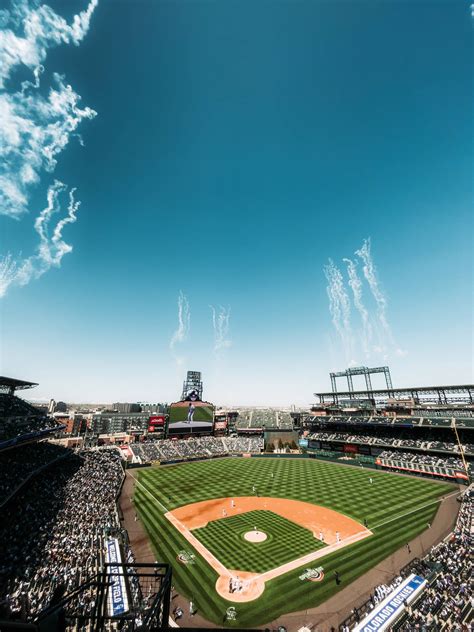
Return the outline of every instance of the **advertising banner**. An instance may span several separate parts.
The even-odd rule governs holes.
[[[107,603],[109,616],[119,616],[127,612],[129,608],[127,594],[123,572],[123,568],[120,566],[121,562],[121,557],[118,539],[115,538],[106,540],[106,562],[113,565],[108,567],[110,586],[108,590]]]
[[[349,453],[357,453],[359,452],[359,448],[358,445],[350,444],[345,444],[344,447],[344,452]]]
[[[149,425],[160,426],[164,426],[165,422],[165,416],[163,415],[153,415],[155,416],[150,416],[149,421]]]
[[[409,605],[421,591],[422,592],[426,584],[426,580],[419,576],[411,574],[354,628],[352,632],[382,632],[389,629],[401,615],[403,613],[405,601]]]

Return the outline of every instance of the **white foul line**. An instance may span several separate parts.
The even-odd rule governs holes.
[[[452,493],[437,500],[432,501],[424,505],[418,507],[404,514],[398,515],[390,519],[378,524],[371,528],[372,530],[399,519],[409,515],[429,506],[438,503],[440,503],[452,496],[457,495],[461,493],[460,490]]]
[[[158,499],[155,495],[148,490],[136,477],[131,474],[129,474],[130,477],[134,479],[136,483],[142,487],[145,491],[147,493],[168,513],[169,511]]]

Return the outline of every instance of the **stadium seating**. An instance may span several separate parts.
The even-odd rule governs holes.
[[[202,437],[183,440],[151,440],[141,443],[131,444],[130,447],[136,459],[141,462],[164,461],[186,460],[200,458],[208,458],[232,454],[253,453],[260,453],[263,449],[263,439],[259,437]]]
[[[430,465],[436,467],[442,467],[457,468],[463,470],[464,466],[463,462],[460,458],[425,454],[421,453],[415,453],[385,450],[379,454],[379,458],[384,459],[392,459],[402,461],[409,463]]]
[[[474,416],[473,411],[468,410],[460,414],[448,417],[446,414],[437,414],[431,413],[423,415],[407,416],[403,417],[399,416],[395,417],[389,416],[352,414],[350,415],[329,415],[325,416],[309,415],[305,416],[304,421],[306,424],[319,423],[329,426],[333,424],[358,425],[375,426],[375,425],[390,426],[396,427],[401,426],[449,428],[451,426],[454,418],[457,428],[474,428]]]
[[[402,438],[403,436],[400,432],[397,437],[393,437],[378,435],[353,434],[338,432],[314,432],[308,436],[308,438],[327,442],[333,441],[337,442],[401,447],[446,452],[459,453],[459,447],[457,443],[444,441],[425,441],[413,438]],[[466,453],[474,456],[474,445],[466,442],[463,447]]]
[[[5,393],[0,393],[0,450],[5,447],[10,447],[13,443],[17,443],[35,434],[46,434],[57,431],[60,427],[56,421],[46,416],[32,405],[18,397]]]
[[[280,411],[273,409],[246,409],[240,411],[236,423],[236,427],[239,429],[258,428],[275,429],[279,428],[286,429],[291,429],[293,426],[293,421],[289,412],[285,411]]]
[[[291,417],[290,413],[287,412],[277,411],[277,419],[278,427],[284,429],[289,429],[293,428],[293,421]]]
[[[0,452],[0,508],[13,493],[33,475],[40,470],[55,461],[69,455],[69,451],[62,447],[50,443],[44,442],[36,443],[36,442]]]
[[[78,455],[72,453],[31,479],[28,485],[21,488],[10,500],[0,528],[0,618],[30,620],[47,606],[59,587],[66,593],[70,593],[88,577],[96,573],[101,566],[106,530],[118,527],[115,501],[123,479],[123,472],[120,453],[115,450],[93,450]],[[77,605],[86,614],[93,606],[91,598],[83,595]],[[3,474],[15,477],[16,465],[13,461]]]
[[[405,567],[392,582],[376,587],[367,601],[358,607],[353,609],[351,614],[339,627],[340,632],[349,632],[373,609],[400,584],[403,579],[412,573],[417,574],[428,580],[428,586],[412,604],[406,606],[400,619],[391,629],[395,632],[411,632],[418,630],[433,632],[469,630],[472,623],[474,611],[471,599],[470,582],[472,578],[473,562],[471,554],[472,548],[472,528],[474,489],[472,485],[461,496],[461,505],[454,530],[444,541],[432,548],[422,560],[416,559]]]
[[[455,630],[468,629],[466,625],[472,625],[474,609],[471,600],[471,584],[474,565],[471,553],[473,541],[472,528],[474,489],[473,485],[464,492],[454,532],[442,542],[433,548],[423,561],[429,567],[433,569],[429,587],[414,604],[406,609],[406,615],[395,629],[404,632],[410,632],[423,626],[433,630]]]

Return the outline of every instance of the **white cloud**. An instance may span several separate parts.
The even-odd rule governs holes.
[[[173,351],[177,343],[183,343],[189,335],[191,314],[188,300],[181,290],[178,297],[178,326],[171,338],[169,346],[172,351]]]
[[[386,354],[387,349],[394,347],[394,340],[390,324],[388,320],[387,311],[388,303],[384,293],[381,289],[371,251],[371,240],[369,238],[364,240],[362,247],[354,252],[363,262],[363,272],[376,304],[376,316],[378,320],[380,341],[380,345]]]
[[[54,73],[53,84],[46,99],[35,89],[26,95],[22,90],[11,94],[0,92],[0,119],[2,123],[0,130],[0,214],[17,217],[27,212],[30,188],[39,182],[42,172],[53,172],[56,166],[58,155],[64,150],[83,119],[93,119],[97,113],[89,107],[81,108],[79,104],[81,97],[68,85],[64,83],[64,78]]]
[[[327,288],[327,292],[329,300],[329,307],[333,324],[341,340],[347,364],[354,362],[353,357],[353,336],[351,324],[351,310],[349,297],[346,290],[341,272],[335,265],[333,261],[329,259],[328,263],[324,268],[324,272],[328,283]]]
[[[44,64],[49,49],[62,44],[79,44],[89,30],[90,20],[99,0],[90,0],[85,9],[74,16],[70,24],[49,7],[36,0],[11,0],[11,9],[0,12],[0,214],[19,219],[29,210],[31,192],[45,173],[52,173],[56,167],[58,155],[67,147],[71,136],[78,137],[77,129],[83,119],[93,119],[97,114],[92,108],[79,106],[81,98],[61,76],[54,72],[49,90],[40,90],[40,78],[44,71]],[[66,217],[59,221],[50,234],[49,227],[51,215],[60,211],[59,196],[67,190],[66,185],[56,180],[48,189],[48,204],[36,219],[34,227],[40,239],[37,251],[31,257],[15,259],[10,253],[0,257],[0,297],[12,284],[23,285],[40,276],[52,266],[59,266],[63,256],[73,248],[61,238],[64,226],[76,221],[76,213],[79,203],[74,200],[74,188],[69,192],[70,199]],[[26,66],[32,73],[32,80],[23,81],[20,88],[15,88],[14,72]]]
[[[10,286],[13,282],[15,278],[17,270],[17,264],[10,252],[8,254],[0,258],[0,298],[4,296]]]
[[[346,263],[349,279],[349,284],[352,290],[353,294],[354,305],[360,314],[362,322],[362,345],[365,356],[369,356],[372,336],[372,329],[368,311],[364,304],[362,294],[362,283],[357,272],[356,264],[350,259],[342,259]]]
[[[342,259],[347,264],[348,284],[352,291],[353,303],[361,318],[362,324],[362,334],[359,342],[354,336],[353,332],[350,300],[345,285],[345,281],[340,271],[331,259],[323,269],[328,282],[327,291],[329,299],[329,309],[334,327],[341,341],[346,362],[348,366],[360,363],[360,359],[355,359],[363,353],[367,361],[380,361],[380,355],[385,362],[393,354],[399,357],[407,356],[407,351],[397,347],[388,318],[388,302],[379,282],[371,251],[371,238],[364,240],[362,247],[354,253],[362,260],[364,277],[375,303],[375,314],[373,308],[367,307],[363,300],[363,291],[364,283],[357,271],[357,262],[347,258]]]
[[[224,349],[229,348],[232,344],[230,337],[230,308],[219,307],[218,312],[211,304],[210,307],[212,314],[212,320],[214,336],[214,352],[218,358]]]
[[[92,15],[94,10],[98,4],[98,0],[91,0],[85,10],[74,16],[72,24],[68,24],[66,20],[53,11],[48,5],[30,0],[18,0],[13,3],[11,11],[3,11],[1,16],[3,27],[0,33],[0,88],[2,88],[16,66],[25,65],[34,71],[45,61],[48,49],[63,44],[71,44],[78,45],[88,32]]]
[[[47,205],[40,213],[36,219],[34,227],[39,237],[39,242],[35,254],[25,259],[14,260],[10,253],[0,259],[0,297],[4,296],[10,286],[15,285],[23,286],[40,277],[52,267],[59,267],[64,255],[72,251],[72,246],[63,240],[63,230],[65,226],[76,221],[76,214],[81,202],[74,200],[75,189],[69,190],[69,203],[66,216],[59,220],[51,231],[50,227],[52,216],[60,212],[61,208],[59,198],[67,189],[65,184],[57,180],[48,188],[47,199]]]

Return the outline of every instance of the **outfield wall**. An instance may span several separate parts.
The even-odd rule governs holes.
[[[310,454],[278,453],[262,453],[260,454],[251,454],[251,458],[294,458],[298,459],[305,458],[310,458]]]

